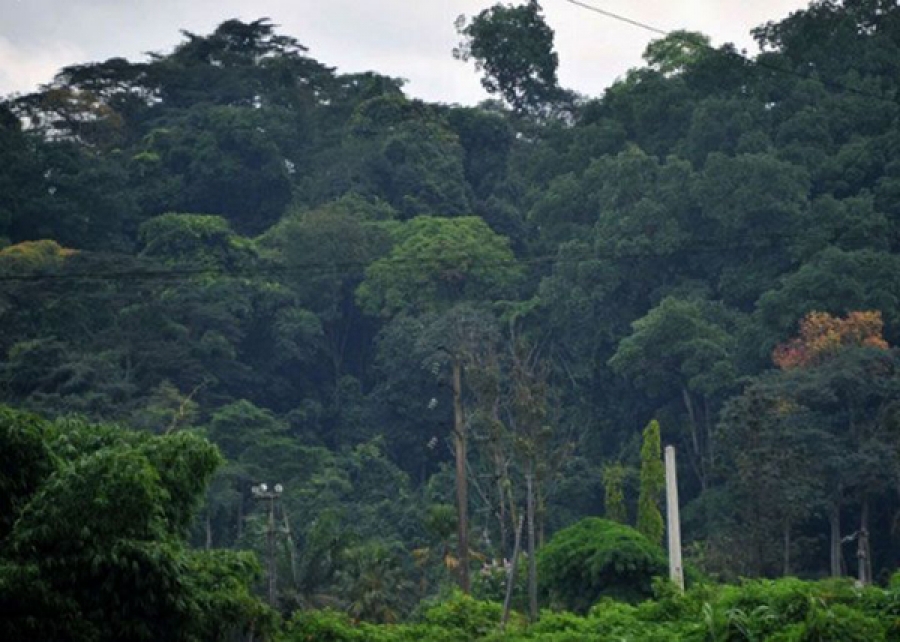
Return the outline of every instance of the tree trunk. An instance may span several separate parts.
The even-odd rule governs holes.
[[[857,551],[858,563],[858,577],[859,581],[862,585],[866,585],[870,584],[872,580],[871,557],[871,553],[869,541],[869,502],[867,497],[864,497],[862,501],[858,539],[858,547]]]
[[[526,504],[528,528],[528,556],[529,570],[528,585],[530,618],[532,622],[536,622],[538,617],[537,594],[537,576],[535,530],[535,503],[533,483],[533,464],[529,463],[529,472],[526,479],[527,483],[527,504]]]
[[[842,573],[841,529],[840,518],[840,503],[836,501],[833,505],[830,516],[830,530],[831,534],[830,545],[830,568],[832,577],[840,577]]]
[[[520,517],[515,533],[515,537],[512,561],[507,580],[503,610],[501,621],[501,631],[505,628],[510,614],[512,597],[513,592],[517,575],[518,563],[520,555],[520,548],[522,531],[523,527],[522,518]]]
[[[708,398],[705,394],[703,397],[703,421],[705,430],[705,434],[703,450],[704,450],[703,456],[706,462],[702,468],[706,471],[714,469],[714,464],[716,456],[715,447],[716,446],[711,421]]]
[[[458,547],[459,581],[461,589],[465,594],[470,593],[468,523],[467,452],[467,440],[462,401],[462,366],[458,358],[454,358],[452,368],[452,377],[454,420],[454,434],[458,530]]]
[[[536,491],[537,505],[536,509],[537,525],[537,545],[539,549],[544,546],[545,540],[546,512],[546,503],[542,489],[544,487],[537,478],[536,480]]]
[[[689,391],[686,386],[682,386],[682,393],[683,401],[689,417],[689,423],[690,427],[693,456],[697,463],[697,471],[702,491],[706,491],[707,483],[705,465],[698,423],[695,408]]]
[[[296,546],[293,537],[288,516],[284,506],[284,502],[281,503],[282,513],[283,527],[288,547],[292,579],[293,584],[295,588],[299,586],[298,562],[296,556]]]
[[[211,514],[208,506],[207,508],[205,518],[205,549],[208,550],[212,549],[213,539],[211,521]]]
[[[239,494],[238,498],[237,515],[236,540],[238,543],[242,537],[243,531],[244,509],[244,501],[243,490],[240,486],[242,485],[239,481]]]
[[[498,517],[499,525],[499,533],[500,541],[498,553],[501,560],[507,560],[507,529],[506,522],[507,516],[505,495],[503,489],[503,483],[502,478],[498,473],[496,481],[499,505]]]

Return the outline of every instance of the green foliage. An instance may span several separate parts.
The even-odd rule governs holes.
[[[28,415],[17,415],[4,407],[4,434],[11,436],[28,431],[43,444],[45,456],[34,459],[35,470],[49,466],[40,479],[33,479],[28,499],[13,496],[14,522],[0,558],[0,611],[9,614],[2,625],[5,638],[21,640],[58,639],[89,640],[195,640],[221,637],[237,631],[271,630],[272,614],[248,591],[257,570],[254,559],[242,554],[190,552],[181,540],[210,477],[220,461],[215,446],[187,432],[163,438],[129,433],[122,429],[69,422],[47,425]]]
[[[626,469],[619,463],[606,466],[603,471],[603,480],[605,496],[604,499],[605,515],[606,519],[623,524],[628,524],[628,514],[627,507],[625,503],[624,486]]]
[[[669,296],[644,317],[633,322],[631,335],[622,341],[609,363],[613,370],[629,377],[651,394],[661,395],[680,383],[690,389],[708,394],[727,384],[733,375],[732,366],[729,359],[732,339],[722,327],[708,319],[701,302],[677,299]]]
[[[482,86],[490,93],[498,93],[515,111],[536,112],[562,95],[557,84],[558,57],[553,48],[553,32],[543,19],[541,5],[535,0],[519,6],[499,4],[484,10],[467,23],[462,17],[456,24],[464,42],[453,53],[462,60],[474,58],[478,69],[484,71]]]
[[[456,591],[449,598],[441,601],[431,606],[425,610],[422,619],[425,624],[441,629],[448,630],[458,636],[470,639],[486,635],[499,625],[501,610],[499,603],[481,602]]]
[[[656,420],[652,420],[644,430],[641,451],[640,483],[637,514],[636,529],[650,541],[661,545],[663,541],[664,530],[664,522],[660,508],[660,504],[665,487],[665,471],[662,459],[660,431],[660,426]]]
[[[774,640],[787,641],[842,640],[893,640],[891,602],[895,597],[891,589],[856,589],[848,582],[826,582],[814,583],[788,579],[776,582],[758,581],[721,587],[698,586],[683,594],[678,591],[666,591],[637,606],[606,599],[600,601],[585,615],[544,611],[539,621],[527,627],[516,617],[503,633],[496,625],[497,606],[452,596],[442,604],[429,607],[418,624],[378,626],[352,622],[347,616],[331,611],[316,611],[296,614],[288,625],[285,640],[315,640],[404,642],[414,640],[442,642],[473,640],[500,642],[550,641],[555,642],[662,642],[675,639],[689,642]]]
[[[183,542],[266,552],[266,511],[249,490],[260,481],[285,484],[277,512],[278,599],[284,609],[327,606],[373,620],[401,619],[445,588],[455,557],[452,457],[453,404],[446,375],[455,361],[462,380],[462,425],[469,429],[467,465],[473,574],[483,558],[496,597],[524,498],[523,475],[537,453],[537,540],[551,540],[558,529],[591,514],[626,521],[622,484],[601,462],[636,466],[641,454],[634,418],[658,417],[679,455],[686,552],[709,573],[725,578],[858,572],[852,534],[867,531],[873,577],[884,577],[900,556],[889,517],[897,513],[898,367],[895,348],[838,350],[813,368],[776,369],[771,356],[809,312],[880,314],[886,346],[900,342],[900,162],[898,55],[900,8],[888,0],[820,1],[755,31],[762,53],[742,58],[731,44],[712,49],[703,35],[679,31],[648,46],[644,65],[624,73],[601,97],[577,97],[559,88],[552,33],[537,1],[490,7],[460,24],[460,57],[473,59],[495,101],[472,107],[427,103],[405,95],[402,80],[369,72],[342,74],[311,58],[304,46],[266,20],[228,20],[207,34],[185,33],[177,46],[133,62],[120,58],[69,66],[32,94],[7,98],[0,113],[0,402],[65,420],[44,422],[16,411],[0,411],[0,590],[10,639],[215,639],[264,636],[273,621],[249,588],[260,579],[249,558],[186,550]],[[559,613],[529,632],[514,621],[506,638],[696,640],[780,637],[853,639],[852,627],[877,640],[894,590],[833,598],[826,588],[753,585],[659,596],[642,607],[603,602],[587,619]],[[452,629],[452,623],[375,626],[318,613],[308,618],[356,639],[503,639],[493,627]],[[817,607],[772,619],[776,593],[814,595]],[[203,429],[229,461],[204,490],[219,456],[191,430]],[[134,491],[121,508],[106,486]],[[101,599],[112,604],[108,621],[95,614]],[[154,612],[150,631],[134,618]]]
[[[542,589],[554,604],[578,612],[584,612],[602,597],[607,596],[634,601],[648,597],[651,593],[651,580],[655,576],[664,574],[667,570],[667,562],[661,549],[638,532],[622,524],[596,518],[588,518],[557,532],[539,552],[538,561]]]
[[[422,216],[394,229],[395,244],[389,255],[372,263],[366,271],[366,278],[357,291],[357,298],[364,309],[373,314],[391,315],[400,311],[443,312],[455,302],[467,300],[485,300],[509,295],[522,273],[506,239],[496,234],[478,217],[442,218]]]
[[[666,75],[683,72],[698,61],[707,51],[710,46],[710,41],[709,37],[701,33],[685,31],[673,31],[668,36],[652,42],[648,45],[643,55],[644,60],[653,68]]]
[[[54,456],[47,445],[43,422],[35,416],[17,412],[5,407],[0,407],[0,532],[0,543],[4,540],[11,530],[17,516],[39,487],[55,468]]]
[[[399,96],[378,96],[360,104],[348,124],[350,134],[345,143],[346,153],[352,160],[352,169],[349,178],[350,187],[358,193],[383,199],[405,218],[436,213],[460,216],[469,210],[468,188],[465,182],[463,151],[456,135],[433,109],[415,101],[409,101]]]
[[[170,264],[186,263],[209,268],[234,266],[239,263],[242,254],[247,253],[250,244],[244,242],[232,232],[226,220],[217,216],[168,213],[148,220],[140,227],[140,237],[144,247],[142,254],[149,257],[157,257]]]

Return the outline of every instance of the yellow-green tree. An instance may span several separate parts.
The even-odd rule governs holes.
[[[660,508],[660,501],[665,484],[665,472],[661,456],[661,449],[660,426],[656,420],[652,420],[644,430],[641,454],[640,485],[636,529],[654,543],[662,543],[664,531],[664,523]]]

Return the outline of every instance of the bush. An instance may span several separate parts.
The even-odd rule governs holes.
[[[432,606],[425,611],[423,619],[425,624],[462,633],[466,639],[475,639],[497,629],[501,620],[502,608],[498,603],[482,602],[458,592],[454,592],[450,598]]]
[[[305,642],[309,641],[324,642],[364,642],[363,634],[361,630],[354,626],[347,615],[333,610],[324,610],[320,611],[298,611],[286,625],[284,639],[291,642]]]
[[[544,592],[553,606],[584,613],[600,598],[609,597],[628,602],[635,602],[652,596],[652,581],[655,576],[667,574],[668,565],[662,549],[628,526],[597,518],[588,518],[558,532],[539,553],[538,559],[540,583]]]
[[[766,640],[774,642],[882,642],[899,639],[900,622],[895,612],[897,584],[886,590],[877,587],[857,588],[851,580],[804,581],[790,578],[778,580],[755,580],[729,586],[700,585],[682,594],[663,582],[656,583],[657,597],[634,606],[606,597],[596,603],[585,617],[566,612],[543,611],[539,622],[527,627],[521,615],[515,614],[505,632],[498,631],[500,606],[453,593],[449,598],[424,608],[419,624],[390,626],[352,623],[345,615],[332,612],[298,614],[288,626],[287,642],[657,642],[732,642]]]

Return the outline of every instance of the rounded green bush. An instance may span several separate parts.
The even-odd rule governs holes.
[[[544,592],[554,606],[584,613],[603,596],[630,602],[635,602],[652,596],[652,578],[667,573],[667,561],[662,549],[632,528],[612,521],[596,518],[588,518],[556,533],[540,552],[538,558],[540,583]]]

